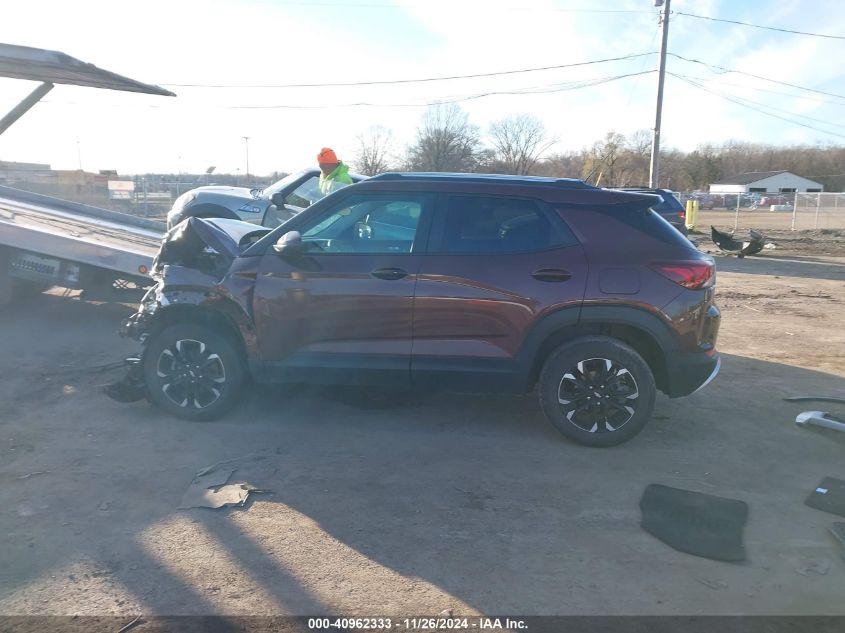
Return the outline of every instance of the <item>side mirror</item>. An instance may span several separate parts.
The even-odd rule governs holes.
[[[283,209],[285,201],[284,196],[281,192],[277,192],[271,195],[271,203],[280,209]]]
[[[303,245],[301,235],[298,231],[289,231],[280,237],[278,241],[273,246],[274,251],[281,255],[293,255],[303,253]]]

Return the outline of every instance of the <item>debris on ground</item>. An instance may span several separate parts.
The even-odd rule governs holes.
[[[792,396],[788,397],[784,397],[783,400],[790,402],[816,401],[821,402],[838,403],[845,404],[845,397],[825,396]]]
[[[50,471],[35,471],[37,472],[33,472],[16,477],[17,480],[24,480],[34,476],[40,475],[49,474]]]
[[[711,589],[716,590],[726,589],[729,585],[725,582],[720,580],[716,581],[700,578],[695,578],[696,581],[706,586]]]
[[[135,626],[141,619],[142,615],[140,614],[126,625],[119,629],[117,633],[125,633]]]
[[[640,502],[642,513],[641,527],[674,549],[702,557],[726,561],[743,561],[746,557],[743,541],[743,530],[748,514],[748,507],[745,502],[651,483],[646,489]]]
[[[812,493],[805,499],[805,505],[817,509],[834,514],[845,517],[845,481],[829,477],[825,477]]]
[[[811,561],[806,564],[794,569],[795,572],[804,576],[809,576],[810,574],[827,575],[831,565],[826,561]]]
[[[795,421],[798,426],[807,426],[812,425],[839,431],[845,432],[845,420],[837,418],[826,412],[818,411],[806,411],[801,413],[797,416]]]
[[[199,471],[202,475],[196,476],[184,494],[179,509],[204,508],[218,509],[227,506],[243,506],[252,492],[261,492],[248,483],[227,483],[235,471],[231,469],[219,470],[208,470],[216,468],[217,464]]]
[[[116,382],[103,386],[103,392],[111,399],[121,403],[131,403],[139,401],[146,397],[146,390],[136,382],[125,378]]]
[[[736,253],[738,257],[742,257],[759,253],[765,248],[775,248],[774,243],[768,241],[764,235],[757,231],[750,229],[747,237],[739,241],[733,233],[729,233],[721,232],[711,225],[711,239],[722,251]]]

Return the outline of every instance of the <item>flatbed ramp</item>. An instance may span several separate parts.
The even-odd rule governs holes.
[[[0,187],[0,244],[46,257],[51,257],[134,276],[151,267],[152,261],[159,247],[164,231],[163,223],[94,207],[90,207],[35,194]]]

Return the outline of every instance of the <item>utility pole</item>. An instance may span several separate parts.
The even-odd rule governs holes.
[[[245,140],[246,154],[246,181],[247,187],[249,184],[249,146],[248,142],[251,137],[245,136],[241,137]]]
[[[654,0],[654,6],[659,7],[663,3],[663,11],[661,15],[662,27],[662,35],[660,52],[657,102],[650,168],[650,178],[649,185],[652,189],[658,187],[659,179],[659,163],[660,141],[662,109],[668,36],[670,9],[670,0]]]

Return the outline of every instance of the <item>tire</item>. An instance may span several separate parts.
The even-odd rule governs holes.
[[[236,404],[242,392],[246,377],[243,361],[235,346],[227,335],[209,326],[190,324],[176,324],[165,328],[153,336],[145,349],[143,357],[143,375],[150,400],[163,409],[183,419],[192,420],[211,420],[220,418]]]
[[[12,279],[12,298],[18,300],[24,300],[39,295],[52,287],[52,283],[19,279]]]
[[[568,438],[580,444],[593,447],[610,447],[629,441],[642,430],[651,416],[654,406],[656,391],[653,375],[648,365],[634,349],[614,338],[601,336],[590,336],[573,340],[563,345],[550,355],[543,366],[539,383],[540,404],[546,417],[558,431]]]

